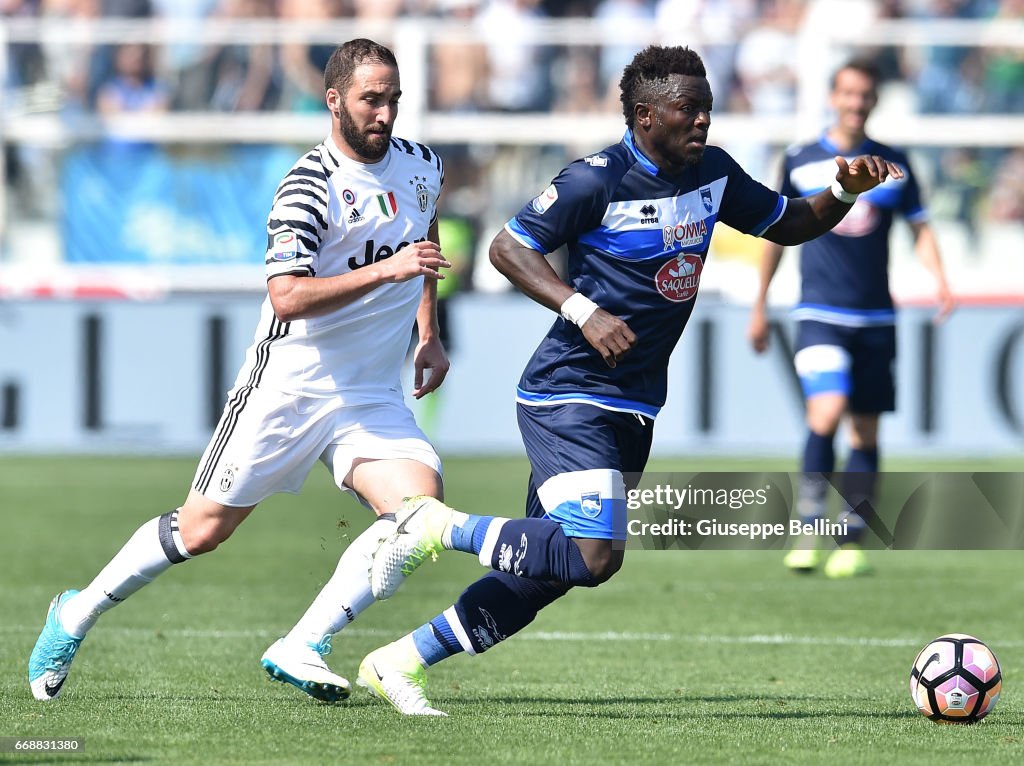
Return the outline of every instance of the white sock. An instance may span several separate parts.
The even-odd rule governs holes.
[[[178,527],[178,510],[145,522],[85,589],[64,603],[60,611],[60,617],[64,630],[76,637],[83,637],[95,623],[100,615],[125,600],[174,564],[191,558],[182,541]]]
[[[286,640],[318,644],[325,635],[333,635],[349,624],[364,610],[375,601],[371,591],[369,575],[373,554],[379,546],[380,540],[395,531],[396,523],[392,517],[378,519],[351,543],[343,553],[334,573],[302,617],[286,636]]]

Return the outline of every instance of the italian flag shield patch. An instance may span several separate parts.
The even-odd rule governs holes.
[[[388,218],[392,218],[396,215],[398,208],[397,201],[393,192],[377,195],[376,199],[383,215]]]

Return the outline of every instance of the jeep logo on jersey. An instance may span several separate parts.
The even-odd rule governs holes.
[[[395,248],[388,245],[382,245],[378,248],[372,239],[365,244],[363,256],[361,261],[354,256],[348,259],[348,265],[351,270],[355,270],[391,257],[397,252],[411,243],[402,241]],[[417,242],[425,241],[426,237],[422,237],[412,241]]]
[[[656,286],[659,293],[668,300],[674,302],[685,302],[693,299],[697,293],[703,264],[699,256],[688,254],[681,254],[663,265],[655,277]]]
[[[663,231],[663,240],[666,248],[670,249],[677,245],[681,247],[686,247],[703,243],[708,231],[705,220],[701,220],[684,223],[679,223],[674,226],[664,226]]]
[[[641,224],[655,224],[659,223],[658,210],[653,204],[648,203],[643,205],[640,209],[641,218],[640,221]]]

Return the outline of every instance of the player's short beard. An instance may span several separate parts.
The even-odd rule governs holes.
[[[386,126],[384,134],[373,134],[381,143],[371,143],[371,137],[360,130],[346,108],[343,105],[339,112],[339,127],[342,136],[351,149],[361,157],[373,161],[382,159],[388,151],[390,142],[391,128]]]

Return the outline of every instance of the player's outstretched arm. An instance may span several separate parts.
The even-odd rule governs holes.
[[[512,284],[535,301],[577,324],[585,338],[601,355],[605,362],[612,368],[636,344],[636,336],[624,321],[597,306],[562,281],[542,253],[522,245],[503,228],[493,240],[489,252],[490,261]]]
[[[348,304],[383,284],[406,281],[419,276],[434,280],[445,278],[438,270],[452,266],[441,254],[439,245],[433,241],[412,242],[389,258],[350,272],[330,277],[316,277],[296,275],[282,275],[271,278],[268,284],[268,291],[278,319],[287,322],[322,315]]]
[[[835,157],[838,168],[832,187],[810,197],[790,198],[783,217],[764,233],[764,238],[781,245],[796,245],[815,238],[832,229],[850,210],[857,195],[870,190],[890,177],[902,178],[904,174],[898,166],[878,156],[862,155],[848,163],[843,157]]]

